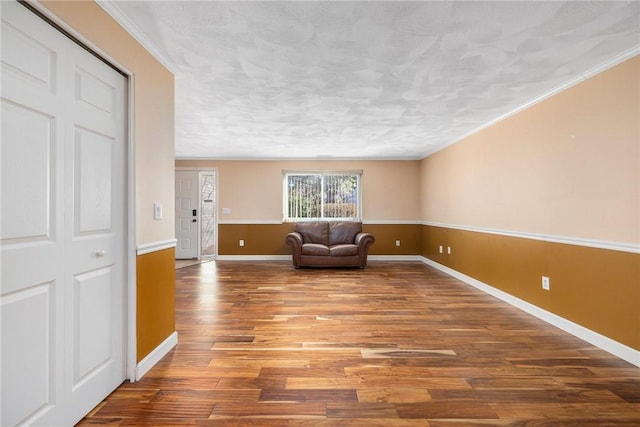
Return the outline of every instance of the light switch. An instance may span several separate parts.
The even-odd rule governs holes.
[[[154,205],[154,220],[161,220],[162,218],[162,204],[158,202],[155,202]]]
[[[229,208],[222,208],[222,214],[225,215],[229,215],[231,213],[231,209]]]

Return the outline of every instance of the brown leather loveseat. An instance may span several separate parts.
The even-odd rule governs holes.
[[[295,224],[294,231],[286,236],[285,242],[292,247],[292,261],[295,268],[304,267],[357,267],[364,268],[367,263],[368,248],[375,242],[374,236],[368,233],[362,233],[362,222],[335,222],[321,221],[319,222],[300,222]]]

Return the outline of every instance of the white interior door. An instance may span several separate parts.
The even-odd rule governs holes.
[[[198,222],[199,208],[199,176],[198,171],[180,170],[176,170],[175,175],[175,219],[176,223],[175,228],[177,243],[175,255],[176,259],[190,259],[199,257],[199,226]]]
[[[70,61],[64,73],[72,77],[70,91],[72,98],[68,104],[65,141],[65,233],[67,240],[65,270],[66,333],[66,370],[69,374],[72,420],[79,419],[125,380],[126,341],[125,336],[126,243],[125,234],[126,202],[126,157],[125,153],[126,127],[126,78],[71,42]]]
[[[1,334],[1,425],[73,425],[125,379],[125,327],[126,249],[125,245],[126,191],[126,79],[16,2],[2,2],[2,71],[1,207],[0,250],[2,266],[0,293]]]

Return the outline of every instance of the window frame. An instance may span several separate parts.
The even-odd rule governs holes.
[[[362,221],[362,180],[363,170],[283,170],[282,174],[283,192],[282,201],[283,199],[283,222],[325,221],[333,222],[344,221]],[[290,176],[317,176],[321,177],[321,186],[322,190],[321,205],[321,217],[288,217],[289,197],[288,185]],[[326,192],[324,184],[327,176],[331,177],[336,176],[355,176],[357,181],[356,190],[356,217],[324,217],[325,196]]]

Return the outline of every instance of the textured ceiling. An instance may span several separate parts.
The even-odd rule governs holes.
[[[176,77],[176,158],[304,158],[417,159],[444,147],[551,92],[591,75],[596,67],[607,66],[639,52],[640,38],[640,2],[522,1],[498,2],[463,1],[419,2],[328,2],[104,1],[100,4],[173,71]]]

